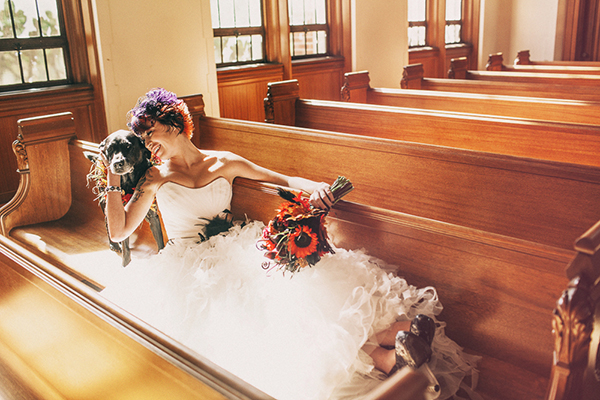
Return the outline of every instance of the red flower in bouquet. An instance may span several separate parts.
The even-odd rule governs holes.
[[[288,246],[289,252],[297,258],[304,258],[316,252],[317,250],[317,235],[307,226],[298,226],[290,235]]]
[[[312,207],[307,199],[302,196],[280,188],[279,195],[287,201],[280,206],[275,217],[269,222],[258,242],[258,246],[261,250],[265,250],[265,256],[274,262],[274,266],[270,261],[263,263],[263,269],[270,269],[274,268],[294,273],[307,266],[315,265],[323,255],[334,252],[328,240],[325,224],[325,218],[327,211]],[[336,201],[353,189],[351,182],[343,177],[339,177],[330,188]]]

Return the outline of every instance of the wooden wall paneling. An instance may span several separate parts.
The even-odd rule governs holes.
[[[264,99],[267,93],[267,83],[283,80],[284,72],[284,67],[280,64],[274,64],[272,65],[262,65],[254,68],[236,69],[225,69],[217,72],[217,76],[219,91],[219,99],[220,113],[221,117],[263,122],[265,120],[264,105]]]
[[[344,58],[338,57],[329,57],[324,59],[305,61],[295,61],[293,64],[293,77],[298,80],[300,87],[300,97],[314,99],[340,101],[340,89],[343,84],[345,69],[345,62]]]
[[[418,64],[422,64],[423,70],[423,76],[432,78],[437,77],[437,73],[440,68],[439,65],[440,64],[439,51],[436,49],[429,48],[425,49],[416,49],[409,51],[409,65]]]

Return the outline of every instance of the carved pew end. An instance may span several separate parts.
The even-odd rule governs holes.
[[[71,187],[68,142],[75,137],[75,125],[72,112],[61,113],[18,120],[18,138],[13,144],[13,150],[16,154],[20,179],[19,186],[15,195],[7,204],[0,209],[0,226],[2,235],[7,236],[13,227],[21,225],[26,225],[55,220],[65,215],[71,206]]]

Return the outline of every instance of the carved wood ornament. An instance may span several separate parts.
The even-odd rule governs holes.
[[[555,339],[554,362],[550,384],[548,390],[548,399],[581,399],[582,380],[588,361],[588,353],[593,325],[593,311],[590,296],[590,284],[580,276],[571,279],[567,288],[557,302],[553,315],[552,326]]]

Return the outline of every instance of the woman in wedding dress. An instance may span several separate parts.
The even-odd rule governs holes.
[[[475,357],[464,354],[459,346],[444,335],[444,323],[434,320],[442,308],[434,288],[415,288],[402,279],[387,272],[383,262],[360,251],[336,250],[335,254],[327,254],[313,268],[306,268],[292,276],[266,272],[260,267],[265,260],[264,253],[256,245],[265,226],[260,222],[235,223],[227,232],[206,239],[206,222],[216,219],[230,207],[233,179],[240,177],[269,182],[310,193],[310,204],[317,208],[328,209],[334,200],[328,184],[287,176],[265,169],[229,152],[200,150],[191,143],[193,124],[185,103],[164,89],[154,89],[141,98],[129,114],[129,127],[145,141],[146,147],[161,159],[162,163],[150,169],[139,183],[131,200],[124,207],[120,197],[120,177],[107,168],[106,213],[111,239],[120,242],[133,233],[156,198],[169,240],[164,250],[148,259],[135,260],[102,292],[108,299],[246,381],[277,399],[305,399],[360,398],[398,368],[408,365],[417,367],[427,362],[440,384],[440,398],[448,398],[458,390],[464,377],[474,372]]]

